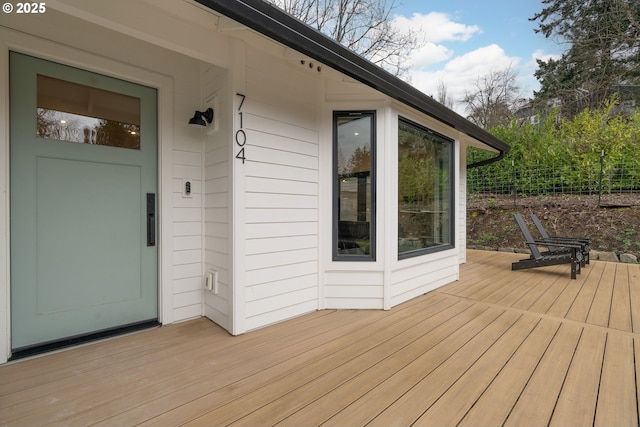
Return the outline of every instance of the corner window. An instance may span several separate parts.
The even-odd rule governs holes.
[[[454,180],[453,153],[453,141],[422,126],[401,118],[399,122],[398,137],[398,251],[400,259],[416,256],[453,247],[454,225],[453,215],[454,211],[453,190]]]
[[[350,261],[361,260],[375,261],[375,111],[363,111],[361,112],[334,112],[333,125],[334,152],[333,157],[333,192],[334,196],[333,207],[333,259]]]

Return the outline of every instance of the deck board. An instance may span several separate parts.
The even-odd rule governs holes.
[[[612,295],[615,278],[616,264],[614,263],[606,263],[603,273],[599,282],[597,291],[587,319],[587,323],[604,326],[608,326],[610,315]]]
[[[371,421],[373,425],[408,425],[421,415],[425,408],[434,402],[479,358],[484,354],[494,341],[507,332],[520,318],[517,314],[500,312],[494,309],[490,309],[478,317],[479,322],[469,323],[457,333],[451,336],[393,376],[382,385],[370,391],[367,395],[330,420],[326,425],[343,426],[352,422],[356,425],[361,425]]]
[[[370,351],[361,354],[342,365],[331,369],[325,373],[294,390],[295,394],[300,394],[300,398],[292,399],[290,395],[283,395],[271,401],[259,410],[245,416],[236,425],[257,426],[264,417],[279,421],[295,413],[326,395],[326,390],[330,390],[332,403],[340,405],[343,401],[336,401],[335,389],[346,383],[350,383],[349,392],[345,397],[352,396],[359,388],[368,387],[385,379],[390,373],[380,368],[380,364],[386,364],[390,369],[394,366],[402,366],[416,358],[427,349],[441,341],[456,330],[466,320],[464,316],[455,316],[463,310],[465,305],[469,307],[467,315],[481,311],[478,307],[472,309],[470,304],[466,303],[460,305],[452,305],[435,316],[426,320],[378,345]],[[260,392],[269,392],[261,388]],[[336,411],[335,406],[331,411]]]
[[[607,338],[595,419],[594,427],[615,426],[637,426],[639,421],[637,410],[633,343],[632,337],[609,333]]]
[[[496,425],[519,426],[638,425],[640,393],[640,294],[640,265],[617,264],[593,260],[574,281],[570,279],[567,266],[511,271],[510,264],[524,255],[469,250],[466,264],[461,266],[460,280],[389,310],[322,310],[233,338],[206,318],[158,328],[0,366],[0,425],[21,426],[57,425],[72,426],[103,425],[233,425],[240,426],[273,425],[381,426],[402,425]]]
[[[543,355],[526,385],[515,404],[507,407],[510,411],[505,421],[504,426],[533,426],[537,425],[546,426],[551,418],[560,392],[564,383],[568,369],[575,353],[576,348],[582,332],[582,328],[571,325],[563,324]]]
[[[606,339],[606,333],[596,329],[585,328],[581,336],[572,361],[567,372],[565,381],[559,396],[552,416],[550,425],[559,427],[572,425],[581,426],[593,424],[597,401]]]
[[[427,411],[423,413],[417,421],[419,425],[433,423],[437,425],[457,425],[487,389],[487,384],[493,384],[497,376],[533,331],[538,330],[541,320],[531,316],[522,316],[519,321],[494,343],[481,358],[468,369]],[[416,394],[415,399],[420,399]],[[424,386],[429,387],[425,382]]]
[[[290,362],[282,367],[286,370],[274,381],[273,374],[259,373],[265,380],[261,387],[256,387],[256,374],[241,384],[237,384],[233,391],[243,398],[228,402],[194,420],[186,425],[210,425],[214,422],[224,424],[236,421],[252,413],[257,413],[260,420],[265,412],[269,419],[278,415],[277,411],[273,411],[272,404],[275,399],[291,400],[290,393],[298,393],[300,385],[316,381],[321,377],[330,375],[332,371],[337,369],[341,371],[341,378],[351,378],[367,361],[361,359],[368,357],[375,359],[382,356],[402,343],[402,338],[409,339],[415,338],[416,329],[407,329],[414,327],[416,323],[408,316],[405,322],[393,322],[388,328],[378,329],[354,343],[349,338],[333,343],[331,357],[324,357],[327,352],[325,348],[312,363],[299,364],[299,370],[291,370]],[[446,310],[435,315],[437,323],[445,322],[454,314],[456,310]],[[226,390],[222,390],[216,394],[227,395]],[[336,384],[328,381],[329,387],[333,388]],[[177,420],[171,419],[171,425]],[[209,394],[208,399],[215,397]],[[186,420],[179,420],[180,424]]]
[[[566,318],[581,322],[585,322],[592,305],[606,264],[602,262],[597,263],[592,263],[584,270],[588,270],[587,281],[584,283],[573,304],[566,316]]]
[[[479,396],[473,406],[465,415],[459,426],[502,425],[505,421],[531,377],[547,349],[552,343],[561,325],[560,322],[543,320],[519,347],[514,355],[487,388]]]
[[[628,331],[632,330],[630,293],[628,268],[617,268],[615,278],[613,290],[609,323],[610,328]]]
[[[453,318],[396,353],[351,379],[307,406],[283,420],[283,425],[297,426],[305,424],[309,419],[324,422],[333,414],[339,414],[333,422],[342,417],[348,412],[355,413],[359,411],[366,417],[369,415],[368,402],[378,399],[374,394],[367,394],[370,390],[382,387],[377,393],[384,394],[390,390],[403,387],[402,379],[392,378],[395,374],[407,376],[425,374],[419,367],[415,373],[412,369],[419,364],[422,359],[433,356],[424,356],[430,352],[435,352],[442,348],[459,348],[470,337],[477,332],[478,326],[470,327],[466,326],[471,318],[491,320],[499,314],[495,312],[489,312],[483,307],[473,306]],[[437,363],[437,359],[431,359],[433,364]],[[345,415],[353,420],[352,415]],[[340,413],[348,407],[348,411]]]
[[[580,275],[576,279],[569,282],[562,292],[546,312],[549,315],[562,318],[566,317],[567,314],[575,302],[576,299],[587,281],[589,281],[589,277],[592,273],[592,269],[584,269]]]

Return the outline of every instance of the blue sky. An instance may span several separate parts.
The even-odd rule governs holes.
[[[435,95],[440,80],[446,85],[449,94],[455,99],[461,98],[466,90],[473,90],[473,84],[479,76],[511,67],[519,77],[523,97],[530,97],[539,84],[532,74],[536,68],[535,58],[543,59],[559,55],[564,48],[532,31],[537,25],[527,19],[544,8],[540,0],[399,0],[403,5],[394,10],[396,25],[421,31],[426,41],[424,47],[412,56],[410,83],[426,93]],[[462,107],[458,105],[454,108],[462,114]]]

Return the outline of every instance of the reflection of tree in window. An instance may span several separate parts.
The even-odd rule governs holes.
[[[48,139],[81,143],[103,145],[123,148],[140,149],[140,126],[133,124],[123,123],[111,120],[93,118],[47,109],[37,108],[37,136]]]
[[[369,146],[365,145],[364,147],[357,147],[352,155],[347,162],[342,171],[342,174],[362,172],[364,171],[368,172],[370,169],[370,155]]]
[[[450,196],[452,142],[433,132],[404,120],[399,121],[398,183],[398,248],[400,254],[418,254],[426,248],[449,244],[451,239]]]
[[[37,75],[37,136],[47,139],[132,149],[140,149],[140,99],[129,95],[109,91],[43,75]]]
[[[375,142],[374,119],[374,112],[335,112],[334,117],[334,156],[334,173],[335,185],[334,214],[337,221],[334,255],[338,259],[351,259],[370,260],[375,259],[375,244],[374,236],[375,224],[374,193],[375,181],[372,173],[375,155],[372,148]]]
[[[37,136],[44,138],[67,141],[78,142],[82,142],[80,126],[77,121],[69,118],[60,118],[60,112],[47,109],[37,108]]]
[[[100,119],[99,124],[96,128],[96,144],[101,145],[105,145],[124,148],[139,148],[139,126],[132,124],[122,123],[110,120]]]

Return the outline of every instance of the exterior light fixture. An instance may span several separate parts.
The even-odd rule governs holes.
[[[214,111],[212,108],[208,108],[206,111],[202,112],[196,110],[193,117],[187,122],[192,125],[207,126],[208,123],[212,123],[214,116]]]

